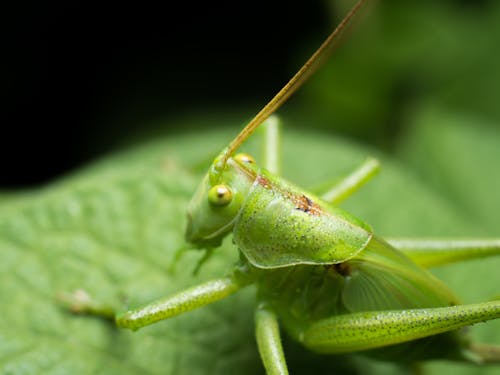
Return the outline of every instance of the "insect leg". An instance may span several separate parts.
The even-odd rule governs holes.
[[[117,326],[134,330],[138,329],[164,319],[170,318],[220,300],[238,291],[242,286],[233,279],[228,277],[209,281],[178,293],[165,299],[154,302],[134,310],[131,310],[117,316],[116,321]]]
[[[273,310],[262,302],[257,308],[255,313],[256,329],[256,337],[260,355],[265,368],[267,375],[283,375],[288,374],[288,371],[281,342],[277,317]]]
[[[415,262],[425,267],[439,266],[451,263],[473,259],[482,258],[490,256],[500,255],[500,239],[473,239],[451,240],[421,239],[410,239],[402,238],[400,239],[387,239],[388,242],[409,257]]]
[[[262,129],[263,135],[263,165],[267,170],[276,175],[280,175],[281,169],[281,124],[279,118],[274,115],[267,119]]]
[[[369,158],[360,166],[325,193],[322,196],[323,199],[331,203],[336,205],[343,201],[356,191],[378,173],[380,165],[377,159]]]
[[[336,353],[356,351],[382,347],[388,345],[397,344],[457,329],[477,323],[493,319],[500,318],[500,301],[493,301],[484,303],[437,308],[362,312],[335,316],[312,324],[304,333],[303,342],[306,347],[319,352],[330,353]]]

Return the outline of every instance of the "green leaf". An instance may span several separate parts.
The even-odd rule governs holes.
[[[0,372],[4,374],[94,374],[218,374],[225,373],[254,374],[263,373],[253,334],[254,289],[250,288],[217,303],[134,332],[121,331],[99,318],[74,316],[58,305],[54,297],[60,292],[84,289],[96,299],[118,307],[140,305],[208,279],[225,275],[237,258],[237,252],[229,239],[202,268],[198,276],[191,274],[201,253],[187,250],[175,264],[176,253],[184,246],[185,207],[201,176],[197,170],[219,151],[237,130],[233,128],[175,135],[114,155],[74,175],[37,191],[3,196],[0,207],[0,303],[2,310],[0,321]],[[409,168],[412,163],[383,156],[383,174],[345,204],[346,208],[369,222],[383,235],[500,235],[490,215],[481,215],[500,200],[493,185],[483,187],[491,198],[474,200],[474,220],[470,219],[469,210],[449,197],[429,179]],[[367,156],[377,153],[362,146],[321,134],[286,130],[284,142],[284,174],[288,179],[306,187],[316,186],[322,181],[346,174]],[[286,339],[286,352],[292,373],[400,373],[400,367],[367,360],[359,356],[321,356],[310,353]],[[465,301],[482,301],[497,293],[499,258],[446,268],[438,272]],[[480,148],[484,142],[497,145],[488,147],[492,154],[477,152],[477,163],[489,163],[485,173],[492,175],[499,170],[499,138],[490,139],[492,134],[479,132],[473,140],[468,133],[453,133],[462,142],[479,142],[466,147]],[[461,365],[438,364],[429,366],[431,373],[468,373],[493,374],[493,371]],[[472,330],[481,341],[500,342],[498,321]],[[449,156],[450,167],[458,170],[463,182],[477,177],[476,163],[455,166],[461,159]],[[409,137],[407,151],[429,137],[416,131]],[[249,151],[256,151],[257,136],[247,146]],[[178,123],[179,128],[187,128],[191,123]],[[447,184],[453,185],[453,179],[445,175]],[[434,170],[438,163],[430,163],[429,169]],[[456,126],[450,123],[450,133]]]

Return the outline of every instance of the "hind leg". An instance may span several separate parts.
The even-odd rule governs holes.
[[[493,301],[484,303],[437,308],[362,312],[335,316],[321,320],[313,324],[304,332],[302,341],[304,345],[312,350],[323,353],[338,353],[358,351],[378,348],[390,345],[402,343],[454,330],[484,321],[500,318],[500,301]],[[498,362],[500,358],[500,349],[493,347],[488,347],[490,352],[473,345],[468,348],[464,348],[464,360],[475,355],[478,361]],[[473,355],[467,357],[467,351]]]

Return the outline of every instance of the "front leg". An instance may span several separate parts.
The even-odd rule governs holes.
[[[154,323],[161,320],[173,317],[223,299],[239,290],[242,287],[231,278],[223,278],[210,281],[180,292],[170,297],[152,303],[134,310],[131,310],[117,316],[115,321],[118,327],[131,329],[135,330]]]
[[[117,327],[135,330],[162,320],[170,318],[220,300],[236,292],[244,286],[231,277],[212,280],[185,290],[164,299],[156,301],[136,309],[127,311],[122,314],[116,314],[112,309],[93,300],[84,292],[78,291],[72,294],[67,294],[61,295],[59,299],[61,303],[75,313],[96,315],[108,319],[115,320]]]
[[[266,371],[267,375],[286,375],[288,372],[280,337],[279,328],[276,314],[270,307],[263,303],[260,303],[255,312],[256,332],[256,337],[260,355]]]

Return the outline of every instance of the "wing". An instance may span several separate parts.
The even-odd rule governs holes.
[[[373,237],[367,247],[360,253],[346,263],[347,274],[342,295],[343,302],[348,311],[353,312],[398,309],[448,306],[459,304],[459,302],[450,289],[427,270],[417,265],[404,255],[379,238]]]

